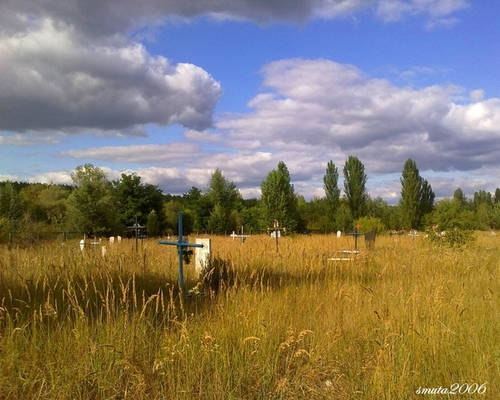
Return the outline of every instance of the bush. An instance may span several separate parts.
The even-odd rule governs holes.
[[[359,225],[361,227],[359,228],[361,232],[369,232],[374,230],[377,234],[379,234],[386,230],[386,228],[382,221],[378,218],[374,217],[361,217],[355,221],[355,226]]]
[[[474,241],[475,237],[473,231],[456,228],[447,231],[439,232],[438,233],[437,226],[433,226],[432,228],[427,230],[427,239],[432,243],[436,245],[443,246],[447,246],[453,248],[459,248],[464,246]]]

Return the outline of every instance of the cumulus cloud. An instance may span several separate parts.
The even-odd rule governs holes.
[[[273,62],[263,68],[264,84],[268,90],[252,99],[248,105],[254,110],[247,114],[225,117],[217,123],[218,128],[226,131],[232,140],[243,145],[247,141],[260,144],[252,150],[299,147],[304,153],[317,155],[319,159],[340,158],[353,153],[365,160],[369,169],[374,172],[397,172],[408,157],[416,159],[422,169],[445,170],[470,170],[497,163],[500,150],[500,99],[495,98],[465,104],[455,103],[454,98],[460,93],[456,87],[431,86],[420,89],[396,86],[385,80],[368,77],[356,67],[327,60],[314,60],[292,59]]]
[[[0,130],[22,132],[30,130],[76,132],[88,130],[119,131],[126,134],[140,132],[143,124],[149,123],[161,125],[179,123],[192,128],[205,128],[211,124],[212,112],[221,94],[221,87],[206,71],[194,65],[182,63],[173,66],[163,57],[150,56],[142,45],[135,43],[119,45],[91,44],[80,38],[68,27],[59,27],[50,20],[45,20],[40,28],[23,34],[0,37],[0,61],[2,72],[0,83]]]
[[[48,17],[59,23],[70,24],[87,36],[108,36],[136,30],[148,25],[161,23],[170,18],[191,18],[204,15],[222,19],[245,19],[263,23],[275,21],[304,21],[314,18],[335,18],[354,14],[367,9],[373,10],[376,16],[386,21],[397,21],[407,16],[426,15],[432,20],[446,17],[466,7],[468,3],[464,0],[286,0],[269,0],[265,1],[239,0],[189,1],[181,0],[122,0],[118,2],[113,0],[66,0],[63,7],[60,0],[31,1],[27,0],[3,0],[0,24],[5,32],[20,31],[26,24],[26,20]]]

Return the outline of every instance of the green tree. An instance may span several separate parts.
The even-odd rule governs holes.
[[[432,211],[435,197],[435,195],[430,184],[425,179],[421,179],[421,189],[420,206],[421,218],[426,214],[430,213]]]
[[[281,227],[285,227],[288,231],[295,231],[298,225],[297,200],[294,192],[294,188],[290,181],[290,177],[288,169],[283,161],[280,161],[277,166],[277,169],[272,170],[261,184],[262,200],[261,198],[264,213],[265,223],[267,227],[272,226],[274,220],[278,220]]]
[[[423,215],[432,211],[435,196],[431,186],[428,182],[420,176],[419,171],[414,160],[408,159],[405,163],[403,168],[401,180],[401,199],[400,204],[404,225],[409,228],[419,228]]]
[[[421,180],[418,169],[414,160],[408,159],[405,163],[403,168],[401,180],[401,199],[400,203],[404,218],[405,225],[409,228],[417,228],[420,221],[421,212],[420,208],[421,190]]]
[[[323,179],[324,185],[324,189],[326,196],[327,203],[330,209],[330,215],[332,218],[335,211],[339,204],[340,190],[338,186],[338,170],[334,163],[330,160],[327,164],[325,174]]]
[[[158,216],[158,215],[155,210],[152,210],[149,214],[147,218],[146,228],[147,230],[148,236],[153,237],[159,236],[160,232],[160,222]]]
[[[139,223],[143,224],[147,221],[147,217],[153,209],[158,217],[159,222],[163,220],[163,196],[161,190],[156,186],[149,184],[145,184],[141,182],[141,178],[136,174],[121,174],[120,180],[114,181],[113,185],[117,202],[117,206],[120,222],[123,228],[133,225],[137,215]],[[160,222],[160,229],[162,228]]]
[[[495,193],[495,204],[500,203],[500,188],[496,188]]]
[[[4,217],[10,221],[14,222],[19,220],[23,216],[24,212],[25,206],[23,199],[19,192],[14,187],[11,182],[8,182],[0,188],[0,217]]]
[[[455,201],[460,205],[465,205],[466,201],[466,199],[463,192],[461,188],[457,188],[454,192],[453,197],[454,201]]]
[[[483,190],[480,190],[476,192],[475,191],[473,199],[474,207],[477,210],[481,204],[485,204],[490,207],[493,203],[491,193],[487,192]]]
[[[72,179],[75,187],[68,199],[68,203],[70,223],[77,229],[88,234],[101,234],[113,231],[117,226],[116,224],[117,216],[115,212],[115,201],[111,184],[107,179],[104,172],[99,168],[91,164],[86,164],[76,168],[75,172],[71,174]]]
[[[221,169],[216,169],[211,177],[207,194],[208,197],[214,206],[210,215],[208,222],[208,229],[217,233],[221,233],[231,231],[237,229],[237,218],[234,212],[241,200],[241,196],[234,183],[226,179],[222,174]]]
[[[357,219],[364,215],[367,201],[366,184],[367,178],[364,166],[358,158],[354,156],[349,156],[343,168],[344,178],[344,190],[346,199],[353,219]]]

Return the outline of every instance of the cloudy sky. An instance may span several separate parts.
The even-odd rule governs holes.
[[[395,203],[399,196],[399,179],[405,159],[414,158],[423,176],[430,181],[438,197],[451,195],[457,186],[469,195],[479,189],[492,191],[500,185],[500,4],[494,1],[448,0],[109,0],[0,0],[0,178],[69,184],[71,170],[88,161],[103,168],[112,180],[124,172],[136,172],[147,182],[159,185],[165,192],[182,193],[193,185],[204,188],[215,167],[236,183],[245,197],[258,196],[260,183],[280,159],[288,164],[296,191],[310,198],[323,195],[322,178],[327,161],[332,159],[341,168],[348,155],[357,155],[367,167],[369,193]]]

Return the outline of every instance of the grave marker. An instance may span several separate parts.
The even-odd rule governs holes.
[[[191,244],[184,240],[183,235],[183,224],[182,219],[183,213],[179,211],[178,216],[178,242],[170,241],[163,241],[161,240],[157,243],[165,245],[172,245],[177,246],[178,253],[179,259],[179,286],[182,293],[184,290],[183,265],[183,258],[185,250],[190,247],[203,248],[205,244],[199,243]]]
[[[115,240],[115,238],[116,237],[113,236],[109,237],[109,240],[110,244],[113,244]]]
[[[336,234],[337,238],[341,238],[341,231],[339,231],[341,230],[337,231],[337,232]]]
[[[195,252],[195,270],[198,276],[206,269],[210,262],[211,244],[211,238],[196,238],[195,242],[203,247],[196,247]]]
[[[138,239],[141,238],[141,241],[144,237],[144,234],[145,226],[139,224],[138,222],[138,218],[136,215],[135,220],[135,224],[126,228],[134,231],[135,237],[136,252],[138,252]]]
[[[234,230],[230,236],[233,238],[233,242],[235,238],[240,238],[242,245],[245,242],[246,238],[250,237],[252,235],[244,235],[243,225],[242,227],[241,225],[241,234],[236,234]]]

